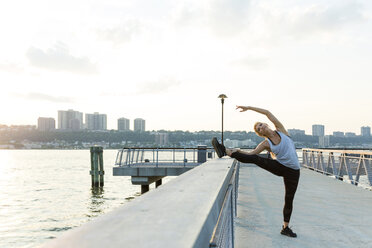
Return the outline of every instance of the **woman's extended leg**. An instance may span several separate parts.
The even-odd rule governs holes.
[[[264,158],[257,155],[250,155],[244,154],[238,151],[236,151],[231,154],[232,159],[233,158],[234,158],[243,163],[253,163],[262,168],[278,176],[283,176],[282,165],[278,162],[275,160],[268,158]]]

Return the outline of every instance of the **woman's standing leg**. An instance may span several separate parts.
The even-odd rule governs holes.
[[[294,198],[297,188],[299,180],[300,172],[299,170],[292,170],[291,172],[284,176],[285,194],[285,202],[283,210],[284,222],[285,226],[283,227],[286,227],[289,223],[293,208],[293,202]]]

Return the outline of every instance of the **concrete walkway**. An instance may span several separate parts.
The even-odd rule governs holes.
[[[236,247],[304,247],[372,247],[372,192],[368,190],[348,184],[306,169],[301,170],[300,182],[295,198],[293,211],[290,225],[297,234],[297,239],[289,238],[280,234],[282,222],[282,211],[284,203],[284,188],[283,179],[253,165],[242,164],[240,170],[238,205],[238,213],[236,224],[235,243]]]

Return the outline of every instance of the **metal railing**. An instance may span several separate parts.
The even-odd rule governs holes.
[[[211,148],[204,147],[194,148],[135,148],[125,148],[118,150],[115,162],[115,166],[128,166],[128,167],[141,165],[156,166],[167,164],[176,165],[198,165],[206,161],[206,160],[215,158],[215,151]]]
[[[234,220],[237,214],[237,202],[239,179],[239,163],[235,160],[232,165],[233,167],[233,171],[226,193],[217,223],[214,230],[210,243],[210,247],[234,247],[234,241],[235,225]]]
[[[303,155],[303,161],[302,165],[305,167],[321,173],[323,174],[335,176],[338,179],[343,180],[344,175],[347,175],[349,180],[350,180],[351,184],[358,185],[360,182],[360,175],[366,175],[367,177],[369,186],[372,186],[372,151],[339,150],[313,149],[309,149],[305,148],[307,149],[302,149]]]

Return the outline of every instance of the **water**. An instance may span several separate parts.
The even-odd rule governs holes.
[[[117,150],[104,150],[105,187],[100,190],[91,188],[91,178],[89,174],[90,166],[90,150],[0,150],[0,247],[34,247],[60,235],[62,232],[81,225],[100,215],[111,211],[140,195],[140,186],[132,185],[129,177],[112,177],[112,169],[116,156]],[[171,178],[165,178],[165,182]]]

